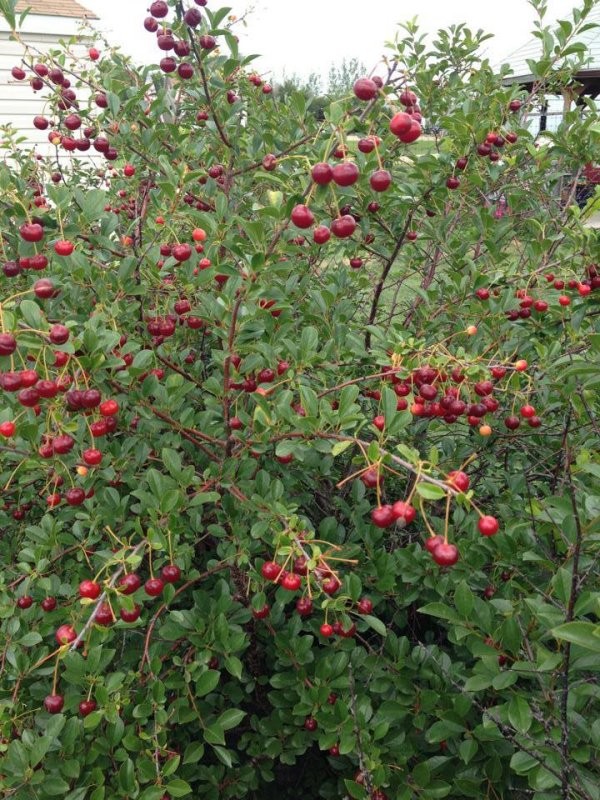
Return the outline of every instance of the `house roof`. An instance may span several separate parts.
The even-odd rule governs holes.
[[[31,13],[41,15],[65,17],[83,19],[98,19],[97,15],[83,6],[75,0],[18,0],[16,7],[16,12],[22,12],[29,8]]]
[[[600,72],[600,8],[596,7],[586,16],[585,23],[593,23],[594,27],[576,36],[574,41],[585,45],[586,51],[585,63],[577,73],[577,78],[587,75],[596,77]],[[511,66],[512,75],[506,79],[505,83],[530,83],[533,79],[527,60],[537,60],[541,57],[542,47],[539,39],[533,38],[507,56],[503,61]]]

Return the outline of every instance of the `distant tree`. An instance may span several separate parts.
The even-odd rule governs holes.
[[[351,91],[352,87],[356,80],[367,73],[366,69],[363,63],[356,58],[352,58],[348,60],[344,58],[340,65],[331,64],[328,77],[327,95],[331,97],[341,96]]]

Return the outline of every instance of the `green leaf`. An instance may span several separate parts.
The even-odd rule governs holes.
[[[331,452],[334,457],[336,457],[340,455],[344,452],[355,443],[352,441],[342,441],[340,442],[335,442],[332,448]]]
[[[461,621],[455,610],[439,602],[433,602],[419,608],[418,611],[421,613],[455,622]]]
[[[180,779],[176,779],[169,782],[166,787],[166,792],[173,797],[182,797],[192,792],[192,787],[184,780]]]
[[[246,715],[246,712],[239,709],[228,709],[219,716],[216,723],[221,726],[225,730],[229,730],[236,727]]]
[[[64,798],[70,788],[68,783],[61,778],[56,776],[45,777],[43,784],[44,793],[51,796],[59,796]]]
[[[215,670],[209,670],[203,674],[195,681],[195,692],[197,697],[202,697],[208,694],[214,690],[218,684],[220,679],[220,672]]]
[[[454,601],[456,608],[463,617],[466,618],[470,616],[474,606],[474,596],[466,582],[463,579],[456,587],[454,595]]]
[[[600,626],[589,622],[569,622],[554,628],[551,632],[554,637],[558,639],[570,642],[592,652],[600,653]]]
[[[46,323],[39,306],[35,301],[28,299],[22,299],[19,305],[19,308],[23,319],[30,328],[37,330],[42,329]]]
[[[385,625],[381,620],[376,617],[370,615],[366,615],[362,617],[368,625],[380,635],[384,637],[387,635],[387,629]]]
[[[421,481],[417,485],[416,490],[419,495],[425,499],[430,500],[438,500],[446,497],[447,493],[442,487]]]
[[[531,710],[526,700],[521,695],[515,695],[510,701],[508,705],[508,719],[513,728],[520,733],[527,733],[531,726],[533,719]]]

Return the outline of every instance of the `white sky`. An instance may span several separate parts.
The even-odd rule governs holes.
[[[228,4],[239,18],[250,6],[255,9],[247,18],[247,28],[239,26],[236,31],[241,39],[244,54],[263,54],[257,66],[262,73],[280,77],[283,73],[305,75],[315,71],[326,77],[331,63],[339,64],[343,58],[357,57],[369,70],[375,67],[384,51],[384,43],[394,38],[398,23],[417,16],[422,31],[431,33],[450,24],[465,22],[474,30],[481,28],[495,36],[488,41],[486,53],[494,63],[502,60],[514,50],[530,39],[534,13],[527,0],[503,0],[493,3],[486,0],[419,0],[415,3],[399,0],[266,0],[209,0],[209,7],[216,8]],[[143,20],[147,13],[150,0],[81,0],[82,4],[95,12],[101,19],[100,27],[105,31],[110,41],[120,45],[138,60],[149,61],[160,54],[153,41],[153,36],[143,29]],[[567,15],[578,0],[548,0],[548,21]]]

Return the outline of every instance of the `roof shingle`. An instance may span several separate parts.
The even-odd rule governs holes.
[[[97,15],[87,9],[75,0],[18,0],[16,7],[17,12],[21,12],[29,8],[31,9],[30,13],[51,16],[56,16],[83,19],[98,19]]]

